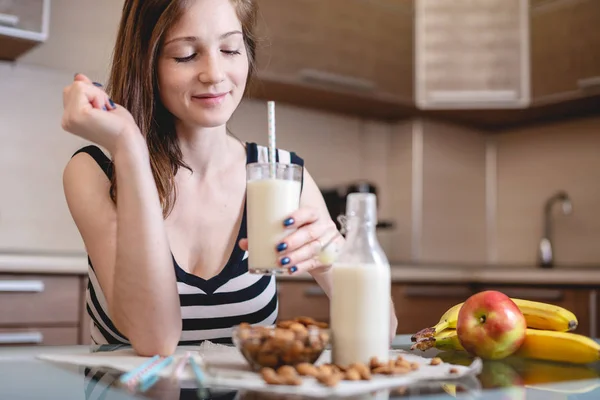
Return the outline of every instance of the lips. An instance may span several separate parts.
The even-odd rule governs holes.
[[[210,93],[194,95],[192,97],[200,99],[210,99],[219,98],[224,96],[228,93],[226,92],[222,92],[224,93]]]
[[[219,106],[225,99],[228,92],[223,93],[206,93],[194,95],[192,97],[192,101],[204,107],[212,107]]]

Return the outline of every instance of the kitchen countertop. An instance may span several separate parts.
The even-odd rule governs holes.
[[[475,379],[471,378],[464,382],[434,382],[406,388],[405,395],[383,392],[359,397],[366,400],[399,399],[403,398],[436,400],[457,398],[490,400],[499,399],[536,399],[545,400],[557,398],[578,400],[600,398],[600,363],[587,366],[551,363],[540,360],[510,359],[490,362],[484,361],[482,373]],[[135,398],[107,383],[108,379],[99,378],[100,382],[92,382],[85,376],[85,369],[41,361],[34,358],[39,354],[68,354],[89,352],[89,347],[85,346],[57,347],[18,347],[0,348],[0,397],[15,399],[38,399],[59,398],[67,400],[84,399],[131,399]],[[446,362],[468,365],[471,361],[470,357],[460,352],[442,352],[432,349],[418,354],[427,357],[439,356]],[[196,399],[195,388],[180,391],[178,387],[171,388],[166,398],[164,392],[146,393],[145,398]],[[255,392],[229,390],[223,399],[250,399],[267,398]],[[408,334],[395,337],[393,347],[407,350],[411,344]],[[274,395],[267,396],[272,400],[286,400],[285,396]],[[299,400],[303,397],[293,396]]]
[[[447,284],[451,283],[460,284],[479,283],[489,284],[496,283],[507,284],[550,285],[596,286],[600,285],[600,269],[585,268],[587,269],[569,268],[544,269],[521,267],[496,267],[488,266],[484,267],[436,266],[421,265],[419,266],[411,265],[393,264],[391,270],[391,279],[393,283],[442,283]],[[281,275],[276,279],[289,281],[300,280],[310,280],[314,279],[307,273],[295,275]]]
[[[82,275],[87,274],[88,270],[87,256],[83,255],[63,255],[41,254],[0,253],[0,273],[18,273],[41,274],[73,274]]]
[[[545,269],[523,266],[495,266],[491,265],[481,266],[464,266],[456,265],[393,263],[391,271],[392,282],[399,283],[493,283],[512,284],[594,286],[600,286],[600,268],[594,267],[559,267],[551,269]],[[57,274],[71,274],[86,275],[88,270],[87,257],[83,255],[46,255],[4,254],[0,253],[0,273]],[[314,279],[308,274],[303,274],[278,276],[277,280],[310,280]]]

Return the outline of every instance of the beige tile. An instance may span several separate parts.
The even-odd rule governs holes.
[[[523,129],[498,136],[498,198],[497,221],[498,263],[517,263],[534,264],[537,258],[537,248],[542,232],[543,221],[542,212],[545,200],[558,190],[562,189],[568,192],[573,202],[573,213],[568,216],[562,214],[558,205],[554,208],[553,220],[555,260],[560,264],[600,263],[600,213],[597,208],[600,203],[600,118],[596,117]]]
[[[486,261],[485,189],[485,137],[479,132],[459,126],[424,120],[423,125],[423,178],[421,242],[420,261],[427,262],[458,263],[482,263]]]
[[[371,182],[377,187],[378,211],[378,220],[391,220],[391,212],[388,179],[388,166],[387,161],[391,152],[390,147],[392,126],[387,123],[372,121],[365,121],[362,126],[361,138],[360,157],[361,163],[360,167],[361,179]],[[385,253],[389,256],[392,251],[393,245],[391,231],[387,229],[381,229],[377,231],[379,241]]]
[[[388,233],[382,234],[388,237],[388,258],[394,262],[409,261],[413,260],[412,248],[413,244],[412,231],[413,227],[412,180],[412,158],[413,124],[411,120],[392,125],[389,150],[387,179],[389,204],[389,217],[395,223],[395,228]]]

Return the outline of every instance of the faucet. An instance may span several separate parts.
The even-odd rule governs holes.
[[[560,201],[562,206],[562,210],[565,215],[569,215],[572,211],[573,206],[571,200],[566,192],[561,190],[557,192],[546,201],[544,209],[544,225],[543,236],[540,241],[539,246],[539,265],[543,268],[552,268],[554,263],[553,248],[551,238],[551,226],[552,208],[555,203]]]

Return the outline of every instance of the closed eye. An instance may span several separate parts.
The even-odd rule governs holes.
[[[222,50],[223,53],[227,55],[234,56],[232,55],[237,55],[241,54],[241,52],[237,50]]]
[[[174,60],[179,63],[183,62],[187,62],[190,61],[196,57],[197,53],[194,53],[189,56],[185,57],[175,57]]]

